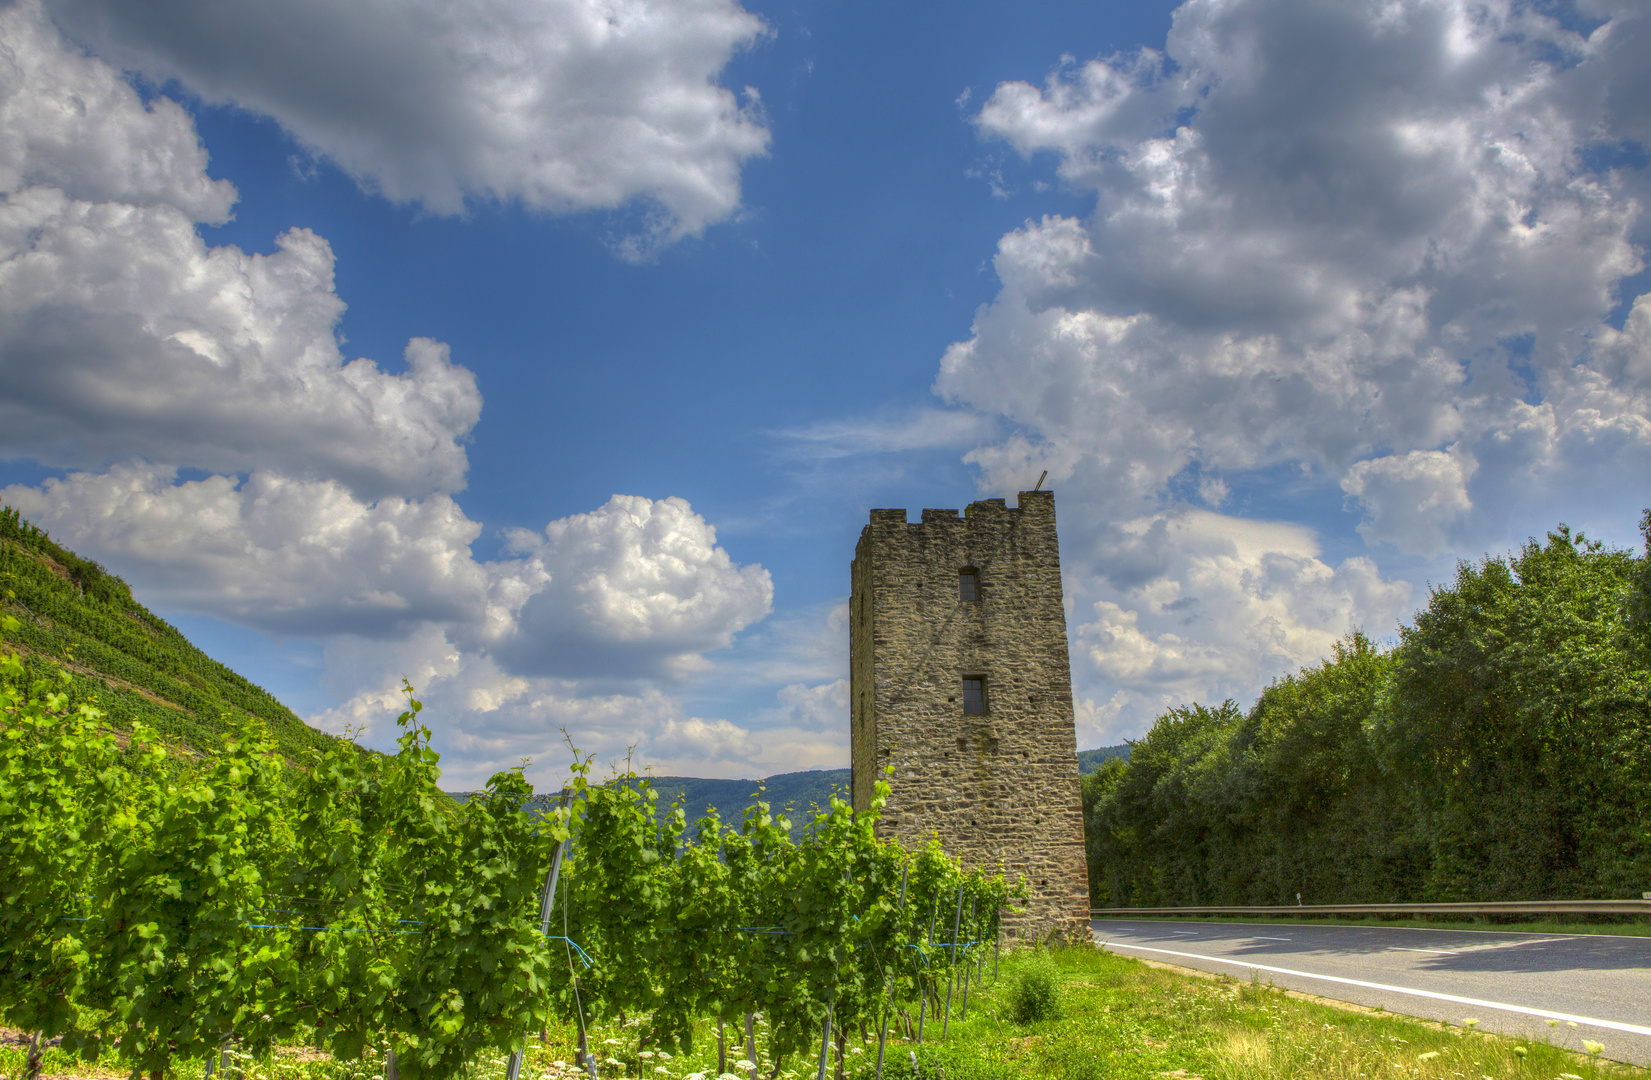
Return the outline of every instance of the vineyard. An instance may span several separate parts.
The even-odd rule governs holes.
[[[10,614],[19,624],[7,637],[32,675],[66,673],[69,679],[59,689],[72,704],[96,703],[106,725],[125,732],[141,722],[184,756],[217,752],[230,729],[255,717],[290,761],[332,742],[331,736],[310,727],[266,691],[199,651],[175,628],[135,601],[126,583],[97,564],[53,542],[45,532],[21,519],[16,509],[0,506],[0,614]]]
[[[804,1062],[847,1031],[945,1024],[992,961],[1000,913],[1015,895],[1002,878],[963,870],[937,847],[911,854],[873,837],[874,814],[856,815],[835,798],[793,842],[788,823],[756,800],[736,824],[707,817],[689,834],[681,806],[661,807],[646,777],[593,778],[591,761],[572,751],[571,784],[557,797],[536,796],[519,769],[494,775],[485,791],[460,804],[438,790],[439,762],[410,686],[396,755],[363,754],[350,742],[328,740],[292,764],[256,717],[229,719],[219,753],[181,763],[141,720],[118,738],[93,704],[71,698],[70,677],[8,653],[0,661],[0,911],[0,1020],[87,1056],[114,1053],[125,1068],[159,1080],[178,1061],[268,1055],[276,1045],[309,1044],[343,1061],[390,1050],[388,1071],[409,1079],[464,1075],[473,1062],[516,1050],[551,1022],[579,1028],[582,1066],[595,1078],[601,1067],[583,1043],[587,1026],[618,1021],[635,1036],[634,1054],[685,1052],[706,1021],[747,1034],[757,1013],[773,1078],[787,1059]],[[7,637],[19,621],[3,615]]]

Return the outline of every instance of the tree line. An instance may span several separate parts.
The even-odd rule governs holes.
[[[1427,604],[1385,649],[1358,632],[1338,644],[1329,659],[1271,683],[1247,712],[1232,701],[1176,707],[1164,712],[1130,752],[1083,779],[1091,900],[1096,907],[1305,903],[1408,902],[1637,897],[1651,887],[1651,510],[1642,519],[1647,555],[1613,549],[1561,527],[1512,554],[1458,565],[1453,582],[1433,589]]]

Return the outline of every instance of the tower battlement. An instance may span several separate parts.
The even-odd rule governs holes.
[[[972,865],[1026,876],[1030,893],[1025,913],[1005,925],[1022,936],[1088,938],[1088,894],[1069,660],[1052,492],[1022,492],[1014,509],[1002,499],[977,500],[964,511],[926,508],[914,524],[903,509],[872,509],[851,563],[851,691],[852,799],[857,810],[869,807],[875,782],[891,766],[891,795],[877,827],[879,835],[916,848],[937,833],[945,850]]]

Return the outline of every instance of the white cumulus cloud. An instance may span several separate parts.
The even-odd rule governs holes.
[[[1118,531],[1128,539],[1153,548],[1161,560],[1157,574],[1122,586],[1103,577],[1068,572],[1073,601],[1072,632],[1074,678],[1079,694],[1080,743],[1111,744],[1139,732],[1165,707],[1192,701],[1249,700],[1274,676],[1317,661],[1348,633],[1361,630],[1377,638],[1391,634],[1409,608],[1412,592],[1407,583],[1384,580],[1372,560],[1356,555],[1333,565],[1325,561],[1312,531],[1290,523],[1238,519],[1193,508],[1124,523]]]
[[[842,767],[848,763],[846,685],[790,686],[780,690],[775,708],[760,711],[744,725],[725,718],[694,716],[678,698],[653,685],[638,683],[622,689],[594,688],[582,680],[510,673],[488,656],[457,645],[440,628],[426,627],[404,642],[390,643],[338,637],[327,646],[329,679],[343,703],[310,719],[331,732],[354,730],[370,745],[391,747],[397,731],[393,720],[404,706],[399,682],[404,675],[414,686],[443,754],[443,787],[454,791],[479,787],[491,773],[530,760],[529,779],[542,788],[561,784],[574,747],[595,759],[601,769],[625,762],[660,775],[755,777],[805,769]]]
[[[754,740],[727,719],[693,717],[656,682],[707,666],[702,656],[769,612],[773,585],[762,566],[736,564],[686,500],[617,495],[604,506],[515,536],[504,558],[483,564],[470,551],[482,529],[455,502],[469,468],[463,443],[481,416],[477,379],[436,340],[411,339],[399,374],[341,353],[332,254],[325,240],[302,228],[285,233],[270,256],[205,245],[196,225],[226,220],[235,189],[206,175],[206,154],[186,112],[162,96],[145,103],[107,62],[67,44],[34,1],[0,8],[0,455],[73,471],[0,490],[0,498],[63,542],[126,576],[146,603],[325,642],[325,682],[341,704],[317,718],[332,730],[359,729],[373,746],[391,747],[401,677],[429,691],[451,772],[470,787],[523,756],[563,762],[560,729],[606,754],[640,742],[681,765],[705,753],[729,768],[786,745]],[[652,70],[628,92],[669,96]],[[709,220],[670,200],[683,228]],[[756,25],[732,6],[704,11]],[[728,187],[705,205],[738,196]]]
[[[1643,5],[1597,5],[1604,22],[1586,37],[1521,5],[1430,0],[1325,4],[1300,0],[1190,0],[1177,11],[1165,50],[1060,66],[1043,85],[1003,83],[978,113],[980,129],[1028,154],[1052,153],[1066,182],[1096,194],[1094,215],[1034,220],[1002,238],[995,262],[1003,291],[977,314],[972,336],[946,352],[935,388],[947,401],[1007,417],[1020,431],[972,453],[993,490],[1035,478],[1039,469],[1126,517],[1190,467],[1228,475],[1287,463],[1342,481],[1359,501],[1404,474],[1414,480],[1448,445],[1466,489],[1434,506],[1469,518],[1490,492],[1569,493],[1579,475],[1642,464],[1648,446],[1643,385],[1624,378],[1626,349],[1603,324],[1620,280],[1642,267],[1641,170],[1595,167],[1589,153],[1637,136],[1645,109],[1643,67],[1623,61],[1624,43],[1645,37]],[[1438,547],[1440,524],[1414,514],[1409,528],[1370,501],[1368,533],[1413,551]]]
[[[250,255],[233,246],[207,247],[195,223],[224,220],[235,193],[227,183],[206,177],[206,156],[185,113],[164,98],[146,105],[107,65],[65,44],[32,3],[0,10],[0,117],[6,122],[0,144],[0,228],[0,454],[59,466],[92,467],[130,458],[228,473],[259,469],[339,480],[366,498],[462,489],[468,462],[461,442],[478,420],[482,401],[471,372],[450,362],[446,346],[423,338],[408,343],[403,374],[387,373],[369,359],[344,360],[336,333],[344,305],[333,289],[333,255],[325,240],[302,228],[283,234],[273,255]]]
[[[729,645],[735,632],[769,614],[774,589],[768,572],[760,566],[738,566],[716,542],[715,530],[682,499],[615,495],[601,509],[552,521],[540,535],[519,529],[510,535],[510,548],[525,573],[544,581],[518,608],[508,632],[492,645],[493,652],[515,670],[539,674],[660,675],[697,668],[700,653]]]
[[[1096,739],[1135,734],[1167,703],[1251,696],[1270,678],[1324,655],[1338,636],[1358,627],[1383,635],[1405,614],[1411,585],[1385,576],[1372,557],[1323,558],[1311,527],[1220,516],[1194,506],[1242,511],[1252,496],[1289,495],[1317,525],[1350,510],[1374,555],[1426,560],[1478,554],[1565,520],[1634,517],[1651,494],[1651,297],[1639,297],[1619,330],[1610,320],[1624,282],[1643,268],[1651,172],[1642,166],[1651,96],[1644,60],[1651,10],[1629,0],[1588,0],[1584,31],[1512,0],[1187,0],[1161,48],[1059,64],[1040,82],[1003,82],[974,117],[983,137],[1052,164],[1062,183],[1095,199],[1092,214],[1041,216],[1002,236],[993,262],[1002,288],[975,316],[970,336],[945,351],[933,389],[947,403],[1003,424],[966,455],[993,494],[1029,487],[1045,468],[1059,493],[1081,723]]]
[[[1452,448],[1444,451],[1417,450],[1354,463],[1342,480],[1342,489],[1363,504],[1367,518],[1358,531],[1368,540],[1398,540],[1412,549],[1432,553],[1447,549],[1451,527],[1473,508],[1466,485],[1478,463]]]
[[[544,0],[528,4],[499,0],[186,0],[51,0],[52,16],[99,55],[157,81],[175,79],[208,101],[232,104],[272,117],[313,153],[329,158],[365,187],[441,214],[459,213],[476,200],[514,201],[549,212],[612,208],[640,198],[655,207],[654,233],[663,241],[699,232],[738,209],[741,165],[767,149],[769,137],[754,90],[741,99],[716,81],[731,57],[765,35],[766,25],[734,0]]]
[[[411,500],[389,497],[368,504],[332,480],[297,480],[267,472],[254,472],[244,481],[223,475],[179,483],[174,470],[139,464],[48,479],[37,488],[17,484],[0,490],[0,498],[73,549],[108,560],[143,594],[173,607],[207,613],[280,634],[400,636],[426,621],[473,621],[481,618],[488,587],[487,572],[470,558],[469,546],[481,531],[446,494]]]

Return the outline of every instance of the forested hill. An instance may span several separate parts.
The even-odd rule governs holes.
[[[738,779],[734,780],[671,776],[653,777],[651,781],[662,807],[678,800],[682,803],[691,833],[693,824],[713,809],[725,824],[737,824],[761,785],[762,797],[776,814],[783,813],[789,818],[794,836],[812,819],[814,808],[827,809],[831,795],[847,800],[850,769],[828,769],[772,775],[763,780]],[[1128,757],[1130,749],[1128,743],[1078,752],[1080,772],[1086,774],[1099,768],[1105,761]]]
[[[680,800],[692,832],[693,823],[714,809],[723,823],[737,826],[761,786],[763,800],[769,803],[772,812],[789,817],[795,837],[812,818],[814,809],[827,810],[832,795],[848,800],[849,769],[830,769],[773,775],[761,781],[741,779],[731,780],[668,776],[651,778],[652,785],[659,793],[659,805],[663,807]]]
[[[827,809],[831,795],[847,800],[850,769],[828,769],[772,775],[761,781],[744,779],[732,780],[669,776],[652,777],[652,784],[659,793],[661,807],[680,799],[690,826],[714,808],[724,824],[737,824],[761,785],[763,798],[775,813],[784,813],[790,818],[794,835],[812,819],[814,808]],[[1080,772],[1088,774],[1108,760],[1128,757],[1130,748],[1127,744],[1078,752]]]
[[[1459,565],[1454,581],[1438,588],[1390,650],[1356,634],[1324,662],[1274,682],[1247,712],[1233,702],[1172,708],[1130,752],[1083,779],[1092,900],[1095,907],[1295,903],[1401,902],[1636,897],[1651,886],[1651,516],[1643,518],[1648,555],[1608,549],[1561,528],[1511,556]]]
[[[1120,758],[1128,760],[1131,748],[1129,743],[1077,752],[1080,774],[1087,775],[1098,770],[1107,761]]]
[[[295,760],[306,748],[326,745],[332,737],[308,726],[271,695],[194,647],[180,632],[135,601],[124,581],[60,546],[8,507],[0,507],[0,609],[18,620],[19,628],[5,635],[4,647],[20,651],[27,666],[41,671],[59,665],[71,674],[70,704],[91,700],[104,712],[107,725],[124,732],[139,720],[158,731],[166,741],[186,752],[210,753],[222,744],[226,717],[259,717],[286,757]]]

